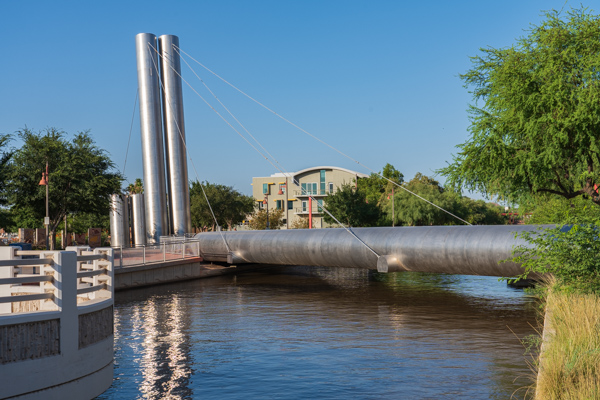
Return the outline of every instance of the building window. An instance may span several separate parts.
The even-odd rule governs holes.
[[[283,184],[279,184],[279,193],[277,194],[285,194],[286,192],[286,185],[284,182]]]
[[[307,212],[308,202],[306,201],[302,201],[302,212]]]
[[[263,183],[263,194],[269,194],[269,184],[267,183]]]
[[[288,210],[293,210],[293,201],[289,200],[288,201]]]
[[[318,192],[322,195],[326,194],[326,179],[325,174],[326,176],[326,170],[320,170],[320,192]]]
[[[323,211],[323,199],[318,199],[317,202],[317,211],[318,213],[322,213]]]
[[[316,195],[317,193],[317,184],[316,182],[314,183],[302,183],[301,186],[302,191],[301,194],[304,195]]]
[[[329,182],[329,192],[330,194],[334,192],[334,186],[333,182]]]
[[[279,210],[283,209],[283,205],[285,201],[286,200],[276,200],[276,209]]]

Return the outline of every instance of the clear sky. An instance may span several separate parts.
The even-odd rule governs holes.
[[[450,161],[456,145],[467,140],[469,120],[466,110],[471,98],[458,76],[470,67],[469,56],[477,55],[479,47],[509,47],[531,24],[540,22],[543,10],[577,7],[581,4],[559,0],[455,1],[200,1],[0,1],[0,26],[3,54],[0,58],[0,133],[12,133],[26,126],[36,131],[53,126],[70,133],[89,129],[97,144],[108,152],[119,170],[123,171],[137,87],[135,35],[141,32],[178,35],[181,49],[262,103],[371,168],[379,171],[389,161],[409,179],[419,172],[430,175]],[[225,184],[250,195],[252,176],[267,176],[278,171],[253,150],[184,84],[184,107],[188,146],[199,176],[190,168],[190,178]],[[194,70],[246,127],[277,158],[287,172],[328,164],[368,173],[368,171],[273,116],[214,78],[195,63]],[[139,113],[136,109],[125,173],[128,183],[142,177]],[[207,101],[217,104],[190,70],[182,62],[182,74]],[[598,2],[583,2],[598,13]]]

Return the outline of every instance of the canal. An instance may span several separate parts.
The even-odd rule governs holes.
[[[115,378],[113,386],[98,399],[200,399],[498,399],[523,398],[534,376],[528,365],[531,360],[519,339],[535,333],[537,303],[521,290],[511,288],[493,277],[404,273],[378,274],[363,270],[305,267],[279,267],[258,272],[117,292],[115,303]]]

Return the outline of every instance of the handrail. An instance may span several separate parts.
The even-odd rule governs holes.
[[[0,260],[0,267],[21,266],[26,266],[49,265],[53,265],[55,261],[51,258],[36,258],[34,259],[22,259],[4,260]]]
[[[54,279],[54,277],[50,275],[27,275],[11,278],[0,278],[0,285],[7,284],[14,284],[31,283],[48,282],[52,282]]]
[[[87,271],[83,271],[77,272],[77,278],[87,277],[91,277],[100,275],[107,274],[108,272],[108,270],[104,268],[104,269],[93,270]]]
[[[107,285],[105,283],[85,288],[81,288],[77,289],[77,293],[78,295],[93,292],[104,289],[107,289]]]
[[[12,296],[0,297],[0,303],[8,303],[28,301],[36,300],[53,299],[55,297],[53,293],[43,293],[39,294],[21,295],[16,296]]]

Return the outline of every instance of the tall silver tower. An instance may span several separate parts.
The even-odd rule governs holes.
[[[167,183],[172,233],[179,236],[191,232],[191,221],[190,210],[189,187],[186,156],[184,119],[180,61],[180,56],[178,52],[179,40],[177,36],[171,35],[163,35],[158,38],[161,58],[161,74],[163,89],[162,103],[165,141],[167,176]]]
[[[169,234],[167,222],[167,209],[165,183],[165,170],[162,134],[159,76],[157,72],[159,67],[158,58],[156,36],[148,33],[141,33],[136,36],[136,50],[138,74],[138,81],[140,104],[140,117],[144,178],[144,190],[147,238],[149,243],[155,243],[159,241],[160,236]]]

